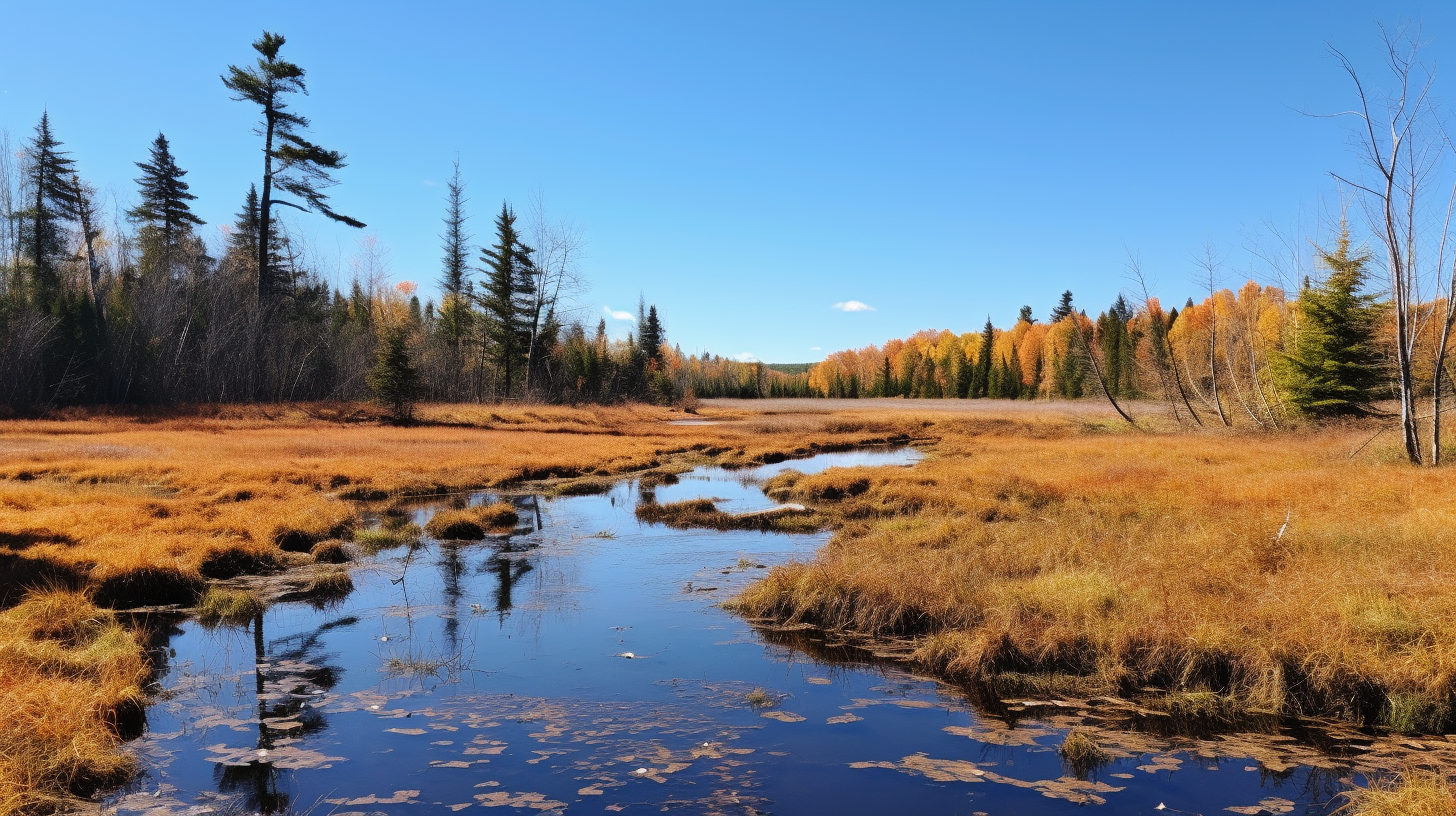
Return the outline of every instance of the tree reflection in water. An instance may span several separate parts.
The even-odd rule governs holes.
[[[257,739],[258,759],[246,765],[215,764],[213,774],[219,792],[239,797],[239,803],[248,811],[272,815],[287,810],[291,802],[290,792],[280,787],[281,772],[263,753],[328,728],[327,720],[312,701],[319,695],[334,688],[343,677],[344,668],[326,663],[332,656],[323,652],[323,635],[331,629],[355,625],[359,620],[352,616],[326,622],[313,630],[278,639],[269,644],[265,636],[265,614],[259,611],[251,625],[253,636],[258,735]]]

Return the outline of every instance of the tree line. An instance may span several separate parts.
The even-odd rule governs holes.
[[[1305,280],[1293,298],[1282,289],[1250,281],[1236,291],[1221,288],[1198,302],[1189,297],[1182,309],[1164,310],[1155,296],[1133,303],[1123,294],[1094,318],[1074,308],[1072,292],[1066,291],[1043,322],[1025,305],[1010,329],[995,328],[989,318],[980,332],[925,331],[886,344],[833,353],[810,371],[810,387],[817,397],[861,397],[1074,399],[1085,396],[1106,397],[1122,410],[1121,400],[1157,399],[1179,423],[1278,427],[1299,419],[1375,415],[1381,401],[1397,398],[1395,310],[1367,289],[1372,255],[1352,246],[1349,231],[1343,229],[1331,248],[1316,252],[1322,276]],[[1451,386],[1449,373],[1436,365],[1442,337],[1428,333],[1414,354],[1413,378],[1418,396],[1432,397]],[[1427,317],[1445,312],[1443,300],[1424,304],[1419,311]]]
[[[284,57],[285,37],[268,31],[252,44],[254,59],[223,72],[221,89],[254,111],[263,161],[219,247],[207,245],[186,176],[166,136],[159,133],[138,165],[135,206],[106,209],[56,132],[47,110],[21,146],[0,132],[0,405],[23,412],[70,404],[164,404],[377,398],[405,418],[416,400],[679,401],[690,394],[756,396],[805,389],[807,382],[737,361],[684,355],[668,343],[656,305],[641,304],[634,329],[625,341],[608,339],[605,322],[585,326],[568,304],[582,284],[578,263],[585,241],[572,225],[549,221],[538,201],[531,226],[525,228],[508,202],[495,212],[488,245],[475,247],[458,160],[448,186],[441,244],[440,303],[421,302],[412,285],[389,286],[383,251],[371,237],[361,242],[348,292],[330,287],[290,220],[311,214],[358,229],[365,222],[337,210],[328,197],[348,156],[309,139],[310,121],[295,105],[307,89],[305,69]]]

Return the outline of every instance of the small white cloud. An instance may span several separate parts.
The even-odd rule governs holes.
[[[833,304],[831,308],[845,312],[856,312],[875,311],[875,308],[865,303],[855,300],[847,301]]]
[[[438,182],[429,179],[425,179],[420,183],[424,186],[429,187],[436,187],[440,186]]]
[[[733,359],[740,362],[759,362],[759,358],[755,355],[749,352],[743,352],[733,355]]]
[[[814,347],[809,347],[809,349],[807,350],[814,351],[821,351],[822,349],[821,347],[817,346],[812,346]]]
[[[635,321],[635,317],[632,313],[625,311],[614,311],[608,306],[603,305],[603,313],[607,316],[615,320],[626,321]]]

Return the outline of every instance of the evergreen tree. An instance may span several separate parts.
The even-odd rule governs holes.
[[[1299,413],[1314,417],[1371,414],[1382,380],[1376,337],[1381,312],[1375,296],[1359,292],[1367,275],[1365,267],[1371,256],[1362,251],[1351,254],[1349,232],[1343,230],[1332,253],[1321,249],[1319,260],[1331,273],[1321,282],[1304,287],[1294,305],[1294,328],[1285,345],[1285,351],[1274,358],[1275,371],[1290,406]]]
[[[447,186],[447,212],[444,219],[445,231],[442,236],[443,266],[440,284],[442,293],[440,334],[454,350],[469,333],[472,321],[468,300],[472,288],[469,278],[469,242],[471,237],[465,230],[466,216],[464,212],[464,185],[460,177],[458,159],[454,165],[452,176]]]
[[[43,310],[49,311],[61,294],[61,282],[57,263],[65,255],[66,243],[63,224],[77,221],[80,193],[73,181],[75,161],[60,149],[64,144],[54,138],[49,125],[48,113],[44,113],[27,148],[27,177],[30,206],[14,214],[20,220],[19,243],[20,253],[29,259],[34,302]]]
[[[145,273],[157,271],[169,276],[175,273],[174,265],[180,258],[180,250],[192,234],[192,227],[203,225],[204,221],[191,211],[188,202],[196,199],[183,179],[187,172],[177,166],[165,135],[159,132],[150,149],[150,161],[135,163],[143,174],[135,181],[139,185],[141,203],[127,212],[130,219],[142,225],[139,236],[142,248],[141,270]]]
[[[510,398],[517,369],[525,363],[530,337],[529,329],[528,300],[534,289],[534,269],[531,259],[532,249],[523,243],[515,228],[516,216],[508,204],[504,203],[495,221],[497,236],[495,245],[482,251],[486,277],[482,291],[475,296],[485,315],[484,339],[495,358],[501,383],[500,396]]]
[[[286,39],[282,35],[266,31],[252,46],[260,55],[255,66],[243,68],[232,65],[222,79],[225,86],[234,93],[233,100],[253,102],[262,108],[261,134],[264,138],[262,188],[259,200],[259,235],[256,248],[259,299],[266,302],[282,288],[271,258],[272,207],[276,204],[307,212],[316,211],[330,219],[358,229],[366,224],[331,209],[324,191],[336,183],[330,172],[345,167],[345,154],[323,148],[302,136],[310,120],[289,110],[287,95],[295,93],[307,93],[304,68],[277,56]],[[297,197],[302,202],[274,199],[274,187],[281,192]]]
[[[640,341],[645,358],[649,365],[660,364],[661,360],[661,346],[664,340],[662,327],[654,304],[649,307],[640,331]]]
[[[892,396],[895,389],[895,383],[889,355],[885,354],[882,358],[882,365],[876,385],[877,396],[884,397]]]
[[[1018,322],[1023,322],[1028,324],[1032,324],[1036,322],[1030,305],[1023,305],[1020,310],[1018,317]]]
[[[1006,364],[1006,372],[1003,387],[1003,397],[1009,399],[1019,399],[1022,395],[1023,384],[1022,379],[1023,373],[1017,348],[1012,346],[1010,357]]]
[[[1055,324],[1064,318],[1072,314],[1073,293],[1069,290],[1065,290],[1061,296],[1058,303],[1051,312],[1049,319],[1049,323]]]
[[[408,351],[405,330],[400,326],[392,326],[383,331],[376,352],[376,362],[367,377],[367,383],[374,394],[376,401],[389,410],[393,421],[403,423],[412,419],[415,404],[418,400],[421,388],[419,376],[411,361]]]
[[[235,221],[228,236],[229,256],[241,261],[246,266],[255,265],[257,260],[256,251],[261,232],[259,202],[256,185],[250,185],[243,207],[235,216]]]
[[[993,395],[991,379],[992,372],[992,347],[994,343],[995,331],[993,324],[988,316],[981,335],[981,341],[971,382],[970,396],[974,398],[981,398]]]
[[[1134,395],[1134,338],[1128,333],[1128,323],[1133,316],[1131,308],[1120,294],[1109,311],[1099,316],[1097,323],[1099,345],[1101,349],[1105,376],[1108,389],[1114,397],[1129,397]]]
[[[974,369],[971,362],[967,360],[961,347],[957,345],[954,350],[952,358],[955,366],[955,396],[962,399],[970,397],[972,383],[974,376]]]

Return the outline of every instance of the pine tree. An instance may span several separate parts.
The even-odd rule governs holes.
[[[471,237],[465,230],[466,216],[464,212],[464,185],[460,177],[459,160],[454,165],[451,178],[447,185],[447,212],[444,219],[445,231],[442,236],[443,266],[440,284],[442,293],[440,334],[452,348],[457,348],[470,331],[472,315],[467,304],[472,287],[469,277],[469,242]]]
[[[1023,305],[1020,309],[1018,317],[1018,322],[1023,322],[1029,324],[1034,324],[1036,320],[1033,315],[1032,308],[1030,305]]]
[[[140,231],[142,250],[141,268],[144,274],[155,271],[171,276],[185,241],[192,237],[192,227],[203,225],[204,221],[191,212],[188,202],[196,199],[183,179],[187,172],[177,166],[165,135],[160,132],[150,147],[150,161],[136,163],[143,175],[135,181],[140,187],[140,204],[128,211],[129,218],[142,225]]]
[[[256,264],[256,252],[258,240],[261,233],[259,203],[256,185],[251,185],[242,208],[235,216],[235,220],[228,237],[229,255],[237,255],[246,260],[246,264]]]
[[[61,294],[61,284],[57,263],[67,250],[63,224],[78,220],[79,191],[73,181],[75,161],[60,149],[64,144],[54,138],[49,125],[48,113],[44,113],[27,148],[27,176],[30,206],[14,215],[20,220],[19,243],[21,254],[30,258],[33,300],[43,310],[49,311]]]
[[[1023,372],[1017,348],[1013,345],[1011,350],[1010,357],[1006,364],[1006,370],[1003,388],[1003,396],[1008,399],[1019,399],[1022,395],[1023,382],[1022,382]]]
[[[955,397],[964,399],[970,396],[974,373],[974,369],[970,361],[965,356],[963,349],[958,344],[953,351],[953,359],[955,366]]]
[[[1069,290],[1065,290],[1061,296],[1059,302],[1053,309],[1050,314],[1049,323],[1054,324],[1066,317],[1072,314],[1073,293]]]
[[[1376,336],[1381,311],[1375,296],[1359,293],[1367,275],[1365,267],[1371,256],[1363,251],[1351,255],[1349,231],[1342,231],[1333,253],[1321,249],[1319,260],[1331,272],[1322,282],[1305,286],[1294,304],[1295,326],[1282,354],[1274,356],[1275,371],[1291,409],[1310,417],[1371,414],[1382,380]]]
[[[970,396],[974,398],[982,398],[993,395],[991,376],[993,372],[992,357],[992,348],[995,337],[995,330],[989,315],[981,333],[981,341],[971,382]]]
[[[1105,376],[1108,389],[1114,397],[1134,395],[1133,377],[1134,371],[1133,340],[1128,331],[1128,324],[1132,316],[1132,309],[1120,294],[1109,311],[1099,316],[1097,323],[1099,344],[1101,348]]]
[[[640,341],[646,361],[650,366],[661,362],[661,346],[664,341],[662,326],[654,303],[649,307],[641,328]]]
[[[482,251],[482,259],[486,264],[486,278],[482,291],[475,296],[485,315],[484,338],[495,358],[501,383],[500,395],[507,398],[511,396],[516,371],[525,361],[529,343],[529,316],[525,313],[529,296],[534,292],[534,269],[531,259],[532,249],[521,242],[515,227],[516,216],[508,204],[504,203],[495,221],[497,235],[496,244]]]
[[[255,66],[242,68],[231,64],[222,79],[225,86],[234,93],[233,100],[253,102],[262,108],[261,133],[264,137],[262,189],[259,201],[259,235],[256,248],[259,300],[268,301],[282,288],[271,258],[272,208],[275,204],[307,212],[316,211],[330,219],[358,229],[366,224],[332,210],[323,191],[337,183],[330,172],[345,167],[345,154],[316,145],[300,135],[310,126],[308,119],[289,110],[287,94],[307,93],[304,68],[277,57],[286,40],[282,35],[266,31],[252,46],[260,55]],[[301,203],[273,198],[275,189],[301,199]]]
[[[393,326],[383,330],[376,352],[376,363],[367,376],[367,384],[374,393],[376,401],[389,410],[394,422],[403,423],[412,419],[415,404],[418,400],[421,388],[419,376],[411,361],[408,351],[405,330],[400,326]]]

